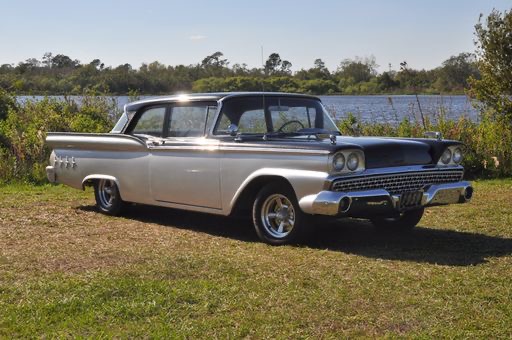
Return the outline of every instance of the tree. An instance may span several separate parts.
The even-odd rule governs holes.
[[[472,53],[465,52],[451,57],[442,63],[442,67],[438,69],[437,79],[435,82],[435,87],[441,91],[446,91],[461,90],[468,87],[468,79],[471,77],[479,78],[479,74],[476,62],[476,56]]]
[[[62,54],[58,54],[51,59],[51,63],[52,67],[59,68],[59,69],[66,68],[72,68],[76,67],[80,65],[80,61],[76,60],[72,60],[71,58],[67,56]]]
[[[45,67],[50,68],[52,67],[52,63],[53,55],[51,52],[47,52],[43,55],[42,62],[44,66],[45,64]]]
[[[266,62],[265,63],[265,72],[267,75],[271,75],[276,73],[279,69],[282,63],[282,59],[278,53],[274,53],[270,54]]]
[[[397,88],[400,86],[400,82],[393,79],[392,74],[391,72],[387,71],[381,74],[381,75],[377,77],[377,81],[378,85],[381,90],[386,91],[392,90]]]
[[[201,67],[205,70],[208,76],[222,76],[229,63],[227,59],[223,58],[223,52],[218,51],[204,58],[201,63]]]
[[[291,75],[291,71],[292,63],[286,60],[284,60],[283,62],[282,60],[281,66],[280,73],[286,75]]]
[[[270,75],[291,75],[291,71],[292,63],[286,60],[282,60],[278,53],[273,53],[269,55],[264,67],[265,74]]]
[[[478,24],[475,25],[477,65],[481,75],[481,79],[477,79],[473,77],[469,80],[471,88],[469,92],[472,96],[482,103],[482,109],[487,110],[496,119],[500,121],[504,121],[508,126],[512,126],[512,101],[511,97],[512,93],[512,10],[502,12],[493,9],[483,24],[481,14]]]
[[[377,75],[377,69],[378,65],[376,63],[375,57],[371,56],[365,58],[357,57],[354,59],[344,59],[340,64],[338,68],[337,74],[339,78],[343,78],[347,79],[352,78],[356,83],[369,81],[373,77]]]
[[[322,59],[318,58],[319,59],[315,59],[314,64],[316,69],[322,70],[326,69],[325,64]]]
[[[104,66],[105,66],[104,63],[102,63],[100,59],[93,59],[95,60],[91,61],[89,65],[91,65],[96,68],[96,69],[103,70]]]
[[[227,59],[223,59],[223,53],[219,51],[218,51],[208,56],[203,59],[201,63],[203,67],[210,66],[223,67],[227,66],[228,62]]]

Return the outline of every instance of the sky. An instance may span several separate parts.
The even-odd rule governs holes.
[[[421,1],[391,0],[330,0],[237,0],[134,1],[130,0],[44,0],[0,0],[0,64],[16,64],[29,58],[41,59],[44,53],[64,54],[85,64],[97,58],[110,67],[128,63],[137,68],[143,63],[158,61],[166,65],[195,64],[217,51],[221,51],[232,65],[236,63],[257,67],[262,66],[262,49],[265,60],[273,52],[292,63],[294,71],[312,67],[315,59],[321,58],[329,69],[335,70],[342,59],[375,56],[380,71],[399,68],[399,63],[405,60],[412,69],[433,69],[454,54],[474,51],[474,26],[478,21],[480,13],[487,15],[494,8],[502,11],[512,9],[512,0],[425,0]]]

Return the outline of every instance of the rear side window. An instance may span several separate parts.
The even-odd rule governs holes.
[[[170,116],[167,135],[169,137],[200,137],[204,136],[211,125],[213,116],[216,111],[216,106],[213,106],[202,103],[197,105],[175,106],[171,108]]]
[[[158,137],[162,137],[163,128],[165,119],[166,107],[153,107],[155,108],[150,108],[143,112],[141,115],[132,131],[132,134],[147,135]]]

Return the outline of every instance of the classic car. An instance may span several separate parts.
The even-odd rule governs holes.
[[[376,227],[391,230],[406,230],[416,226],[428,206],[467,202],[472,198],[473,189],[470,183],[463,180],[464,170],[462,166],[463,148],[460,142],[438,138],[399,138],[343,136],[317,97],[305,94],[263,93],[217,93],[182,95],[139,101],[127,104],[121,117],[111,132],[102,134],[66,133],[49,133],[46,140],[52,151],[49,165],[46,169],[49,181],[65,184],[78,189],[93,186],[98,209],[103,213],[117,215],[131,203],[154,205],[224,215],[251,214],[256,232],[262,241],[275,245],[297,242],[314,228],[314,216],[327,216],[335,219],[346,217],[369,219]]]

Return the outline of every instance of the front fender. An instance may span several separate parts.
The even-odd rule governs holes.
[[[328,177],[328,173],[320,171],[301,170],[278,168],[263,168],[257,170],[252,173],[245,179],[236,192],[233,198],[231,199],[229,208],[230,212],[234,207],[237,201],[246,188],[254,181],[263,177],[278,177],[287,181],[292,187],[298,200],[306,196],[322,191],[325,182]]]

